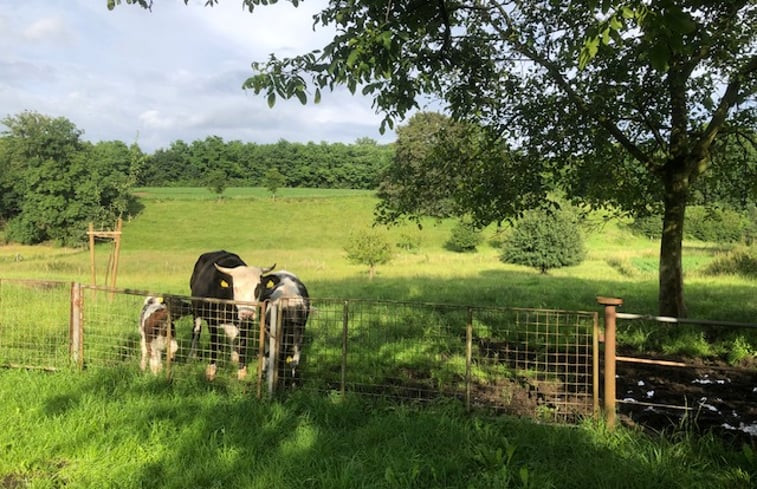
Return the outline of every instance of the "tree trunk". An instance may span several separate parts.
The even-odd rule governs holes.
[[[663,316],[686,317],[687,312],[684,301],[683,284],[682,255],[683,228],[689,188],[688,176],[683,172],[669,172],[665,178],[664,214],[660,253],[659,272],[659,294],[658,298],[659,314]]]

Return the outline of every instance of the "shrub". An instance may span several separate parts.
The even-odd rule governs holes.
[[[369,266],[369,279],[373,279],[375,275],[375,269],[377,265],[388,263],[393,258],[392,247],[385,235],[370,227],[370,229],[352,232],[344,249],[347,253],[347,257],[351,262]]]
[[[21,215],[8,221],[5,228],[6,240],[13,241],[23,244],[35,244],[44,241],[45,237],[43,232],[32,222]]]
[[[628,226],[634,234],[644,236],[650,239],[660,239],[662,235],[662,216],[658,215],[648,215],[650,216],[636,217]]]
[[[536,210],[528,212],[520,219],[516,221],[512,230],[505,239],[503,251],[501,258],[504,262],[529,266],[539,269],[543,273],[550,269],[579,264],[586,256],[577,216],[569,210],[562,210],[555,212]]]
[[[205,184],[209,190],[217,195],[219,200],[221,199],[223,194],[227,187],[228,179],[226,172],[220,169],[216,169],[209,171],[205,178]]]
[[[732,243],[745,240],[749,226],[749,220],[744,214],[731,209],[709,208],[702,206],[690,206],[687,210],[684,232],[686,237],[710,242],[725,243]]]
[[[480,231],[468,220],[462,219],[452,228],[449,240],[444,245],[449,249],[458,252],[475,252],[477,247],[483,241],[483,237]]]
[[[704,273],[707,275],[741,275],[747,277],[757,278],[757,245],[748,246],[738,246],[726,253],[719,256],[705,268]]]
[[[737,365],[743,362],[748,363],[757,355],[757,351],[755,351],[749,341],[742,336],[737,336],[732,342],[727,351],[727,357],[729,365]]]
[[[396,246],[401,249],[408,252],[413,253],[417,252],[420,248],[421,242],[421,238],[420,234],[416,233],[408,232],[403,232],[397,241]]]

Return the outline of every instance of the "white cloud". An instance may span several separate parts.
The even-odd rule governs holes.
[[[394,139],[393,134],[379,135],[380,117],[370,108],[371,100],[341,90],[324,94],[321,104],[303,106],[297,101],[278,101],[274,109],[269,109],[264,98],[242,90],[242,83],[250,74],[250,62],[265,60],[272,51],[283,58],[322,47],[332,36],[328,31],[312,32],[312,16],[324,3],[305,1],[296,9],[287,2],[259,7],[252,15],[242,9],[240,0],[227,0],[212,8],[202,6],[203,0],[193,0],[187,7],[182,0],[156,2],[152,12],[124,4],[108,12],[105,0],[0,0],[0,118],[27,110],[69,118],[91,141],[115,139],[130,143],[137,139],[144,150],[152,151],[179,139],[187,141],[213,136],[262,143],[280,141],[351,142],[364,135],[386,143]]]
[[[74,37],[73,33],[69,31],[63,19],[59,17],[47,17],[38,20],[29,25],[23,30],[22,35],[23,39],[27,41],[40,42],[70,42]]]

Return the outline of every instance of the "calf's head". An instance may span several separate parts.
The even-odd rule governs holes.
[[[250,320],[255,319],[256,313],[256,308],[254,304],[258,304],[257,295],[257,291],[261,281],[261,277],[275,268],[275,264],[270,267],[264,268],[252,266],[241,266],[230,268],[220,266],[215,263],[215,268],[220,272],[231,277],[233,286],[233,297],[235,301],[249,302],[249,305],[237,305],[238,316],[240,320]]]

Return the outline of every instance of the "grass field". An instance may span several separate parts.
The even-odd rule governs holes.
[[[497,232],[493,226],[484,230],[487,240],[476,253],[457,253],[446,250],[444,246],[454,222],[425,220],[421,230],[409,223],[385,230],[391,242],[399,242],[405,234],[421,244],[413,253],[399,250],[392,263],[379,267],[377,279],[368,281],[366,267],[349,263],[343,248],[351,232],[370,227],[376,200],[369,191],[283,189],[274,201],[264,189],[228,189],[221,200],[207,190],[198,188],[141,188],[136,190],[144,207],[139,216],[125,223],[117,286],[178,294],[189,294],[189,276],[198,254],[220,248],[239,253],[249,264],[272,265],[297,273],[308,286],[312,296],[320,298],[359,298],[433,302],[481,306],[536,307],[576,310],[597,310],[596,295],[624,298],[623,311],[646,314],[656,314],[658,242],[632,235],[621,222],[593,219],[587,224],[586,241],[589,256],[582,264],[541,274],[532,269],[501,263],[498,249],[489,242]],[[723,249],[711,243],[685,242],[683,251],[689,317],[747,322],[757,319],[757,281],[739,276],[705,276],[700,271]],[[7,245],[0,247],[0,276],[10,278],[36,278],[90,281],[88,250],[73,250],[42,246],[28,247]],[[651,331],[645,326],[643,331],[620,337],[639,348],[659,348],[667,335],[657,338],[658,326]],[[102,284],[111,245],[105,242],[97,246],[98,283]],[[712,354],[723,353],[725,345]]]
[[[673,436],[651,437],[623,429],[608,433],[601,425],[587,423],[578,427],[541,425],[508,417],[489,418],[465,415],[457,404],[438,404],[423,408],[302,394],[280,401],[260,403],[234,383],[220,380],[210,385],[200,378],[178,380],[173,383],[140,375],[135,371],[90,371],[74,376],[18,371],[0,371],[0,417],[5,422],[0,437],[0,488],[329,488],[642,488],[749,488],[757,476],[754,454],[748,447],[729,451],[713,439],[692,437],[683,432]]]
[[[391,488],[395,487],[506,488],[749,488],[757,482],[757,457],[752,446],[724,446],[713,437],[693,435],[688,429],[653,436],[625,427],[609,433],[601,423],[588,421],[576,427],[543,425],[504,416],[467,415],[456,402],[433,404],[420,409],[412,406],[302,392],[281,400],[258,402],[245,385],[223,378],[209,385],[200,375],[175,378],[173,382],[142,375],[135,369],[91,370],[76,374],[0,369],[0,488],[97,487]],[[222,248],[239,253],[249,264],[276,265],[299,275],[316,298],[362,298],[494,306],[597,310],[596,295],[623,297],[627,312],[655,313],[657,292],[656,279],[657,243],[631,235],[620,222],[591,221],[587,234],[588,259],[580,265],[545,274],[498,261],[499,251],[488,242],[474,254],[457,254],[443,248],[453,222],[425,221],[422,231],[409,224],[386,230],[393,242],[408,232],[421,241],[417,252],[401,252],[369,282],[365,267],[347,262],[343,247],[350,232],[370,226],[375,199],[370,193],[353,191],[283,190],[275,201],[261,189],[229,189],[221,201],[205,189],[137,189],[144,208],[139,216],[125,223],[117,286],[186,295],[192,267],[200,252]],[[753,322],[757,315],[757,283],[739,276],[707,277],[700,272],[719,250],[711,243],[685,243],[687,299],[692,317]],[[7,245],[0,247],[0,277],[57,279],[89,282],[89,252],[84,250]],[[661,348],[686,329],[664,334],[628,327],[623,338],[639,348]],[[102,283],[111,244],[97,245],[98,282]],[[726,334],[700,354],[723,354],[729,340]]]

